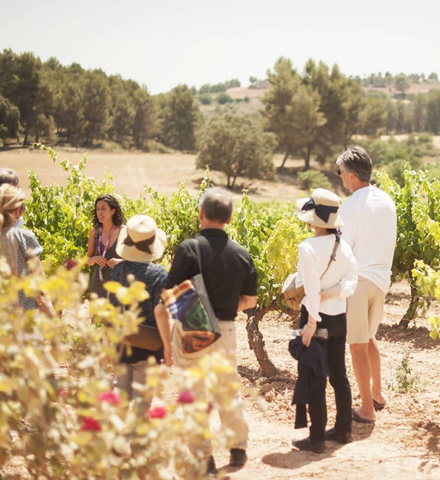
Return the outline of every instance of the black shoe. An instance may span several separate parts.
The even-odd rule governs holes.
[[[316,453],[321,453],[325,451],[325,441],[315,441],[313,440],[309,437],[306,438],[301,440],[294,441],[293,440],[292,445],[301,450],[310,451]]]
[[[246,450],[238,448],[232,448],[230,451],[230,458],[229,465],[233,467],[243,467],[245,464],[247,460]]]
[[[344,431],[338,431],[333,427],[325,432],[325,436],[326,440],[334,441],[341,444],[347,444],[352,442],[353,441],[353,437],[351,432]]]
[[[208,475],[213,474],[217,474],[218,472],[215,462],[214,457],[211,455],[208,460],[207,471],[207,473]]]

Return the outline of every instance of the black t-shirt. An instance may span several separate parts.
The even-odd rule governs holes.
[[[240,295],[257,296],[257,276],[254,264],[249,254],[244,248],[234,241],[229,239],[225,231],[220,229],[205,229],[195,238],[199,241],[203,276],[207,292],[216,316],[222,320],[234,320],[237,314],[237,309]],[[199,269],[194,239],[188,239],[181,243],[176,250],[175,257],[165,285],[167,290],[199,273]]]

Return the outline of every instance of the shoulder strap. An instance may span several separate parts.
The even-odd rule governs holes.
[[[325,274],[328,270],[331,264],[331,262],[336,260],[336,252],[338,248],[340,243],[340,239],[339,235],[336,235],[336,238],[332,253],[329,260],[328,264],[325,270],[321,276],[320,279],[322,279]]]
[[[99,227],[96,227],[95,225],[94,242],[94,253],[95,255],[99,252],[97,251],[98,245]]]
[[[202,264],[201,259],[200,246],[199,242],[197,238],[194,238],[194,243],[197,257],[199,269],[200,274],[202,274]]]

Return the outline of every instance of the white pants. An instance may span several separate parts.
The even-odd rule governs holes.
[[[232,373],[222,375],[222,381],[230,383],[235,383],[240,384],[240,377],[237,372],[236,363],[236,326],[234,321],[219,321],[221,336],[216,342],[201,351],[188,354],[182,353],[181,340],[176,328],[173,328],[172,339],[173,362],[178,367],[184,369],[192,368],[197,365],[200,359],[214,352],[223,351],[233,363],[235,367]],[[234,396],[231,400],[234,407],[229,410],[219,412],[221,422],[223,427],[232,430],[235,435],[235,439],[232,448],[237,448],[246,449],[248,440],[249,428],[243,413],[239,390],[235,390]],[[191,452],[199,455],[208,456],[212,454],[212,444],[202,439],[193,439],[189,445]],[[199,384],[195,389],[196,396],[207,396],[203,386]]]

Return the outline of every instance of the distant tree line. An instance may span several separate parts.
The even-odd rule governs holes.
[[[199,90],[194,93],[201,95],[206,94],[226,92],[230,88],[240,87],[241,83],[236,79],[232,79],[227,81],[213,85],[209,84],[205,84],[201,86]]]
[[[251,178],[271,174],[267,161],[269,145],[275,151],[283,154],[282,169],[289,157],[304,159],[304,171],[308,170],[312,158],[321,163],[332,160],[352,143],[354,135],[364,135],[370,142],[385,133],[424,132],[438,133],[440,126],[440,90],[396,100],[386,95],[366,93],[357,80],[343,75],[336,64],[331,69],[323,62],[308,61],[301,73],[296,70],[289,59],[280,58],[267,74],[268,87],[262,99],[264,109],[255,118],[254,126],[244,129],[244,120],[241,115],[230,110],[217,112],[203,127],[200,135],[198,163],[199,168],[207,165],[226,174],[228,186],[233,186],[237,175],[243,176],[243,166],[238,160],[244,156],[233,153],[250,150],[249,144],[256,145],[263,137],[255,125],[260,123],[264,131],[273,135],[265,140],[265,149],[259,148],[260,156],[255,152],[247,161],[246,176]],[[411,160],[399,151],[397,161]],[[396,163],[395,170],[397,174],[400,167]],[[252,83],[258,82],[252,77]]]
[[[438,75],[434,71],[427,76],[423,73],[419,74],[415,73],[407,75],[401,73],[395,76],[393,76],[390,72],[386,72],[384,75],[380,72],[374,75],[374,73],[364,77],[357,76],[353,77],[360,85],[364,87],[387,88],[395,86],[405,82],[408,86],[412,83],[420,83],[428,81],[438,81]]]
[[[261,111],[251,115],[239,113],[239,104],[224,91],[241,84],[235,79],[214,85],[204,85],[198,90],[181,84],[167,93],[151,96],[146,87],[116,75],[108,76],[101,70],[85,70],[78,63],[63,67],[55,57],[43,62],[31,53],[16,54],[9,49],[0,53],[0,140],[19,139],[25,144],[41,141],[78,146],[99,146],[104,142],[113,142],[124,147],[144,150],[166,148],[184,151],[199,151],[197,166],[207,165],[226,174],[228,186],[234,186],[237,176],[259,177],[272,175],[271,158],[273,151],[283,153],[282,169],[288,157],[304,159],[304,170],[309,170],[311,158],[323,163],[351,144],[355,135],[363,135],[371,142],[382,134],[422,132],[440,135],[440,90],[433,90],[423,94],[406,94],[411,81],[437,81],[436,73],[428,77],[413,75],[373,75],[363,80],[343,75],[336,64],[330,68],[324,63],[309,60],[301,72],[294,68],[291,60],[281,57],[267,73]],[[401,95],[396,98],[380,91],[363,88],[365,81],[374,86],[390,83]],[[218,105],[210,118],[203,118],[199,106],[208,103],[214,92]],[[256,87],[262,86],[262,81],[252,76],[249,81]]]
[[[43,139],[51,144],[56,138],[58,144],[65,143],[76,146],[85,145],[89,146],[103,140],[113,141],[125,148],[148,149],[151,141],[159,142],[167,147],[180,150],[194,150],[197,127],[200,121],[200,113],[192,91],[186,86],[177,86],[170,93],[151,96],[146,88],[131,80],[124,80],[118,75],[108,76],[101,70],[86,70],[76,63],[66,67],[61,65],[55,57],[43,62],[31,53],[17,54],[5,49],[0,55],[0,139],[16,138],[21,134],[25,145]]]

